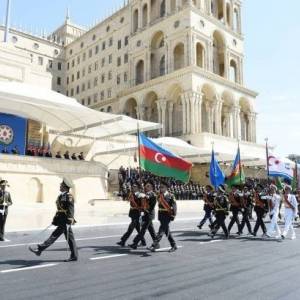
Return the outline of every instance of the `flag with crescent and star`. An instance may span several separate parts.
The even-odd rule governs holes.
[[[225,181],[225,176],[222,170],[219,165],[218,160],[216,160],[214,150],[212,150],[212,153],[210,167],[210,180],[211,184],[215,187],[215,189],[219,187],[222,183],[223,185]]]
[[[291,164],[295,164],[294,163],[282,160],[282,159],[271,154],[270,154],[268,158],[269,174],[270,176],[275,177],[280,177],[287,178],[291,180],[293,179],[294,175],[294,165]]]
[[[148,138],[143,134],[139,135],[140,142],[140,146],[139,150],[140,154],[141,168],[154,174],[161,177],[170,177],[174,178],[183,182],[188,182],[190,177],[190,173],[192,168],[192,163],[184,160],[178,156],[171,152],[161,147]]]

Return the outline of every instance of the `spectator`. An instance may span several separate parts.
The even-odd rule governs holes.
[[[77,160],[77,158],[75,153],[73,153],[71,157],[72,160]]]
[[[20,154],[18,147],[15,145],[12,150],[11,152],[13,153],[11,154],[18,155]]]
[[[55,158],[60,159],[62,158],[61,153],[59,150],[56,154]]]
[[[7,147],[4,147],[2,151],[1,150],[2,154],[8,154],[9,153],[7,149]]]
[[[84,157],[83,152],[80,152],[79,156],[78,157],[79,160],[85,160]]]
[[[66,159],[70,159],[70,155],[68,149],[64,154],[64,158]]]

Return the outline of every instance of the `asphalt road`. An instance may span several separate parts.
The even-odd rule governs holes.
[[[206,235],[207,229],[200,231],[196,228],[196,220],[175,222],[171,225],[179,248],[176,253],[168,253],[168,243],[165,237],[160,247],[167,248],[153,254],[143,247],[136,251],[114,245],[126,228],[122,225],[74,229],[81,259],[77,262],[66,263],[62,261],[69,256],[65,240],[58,241],[38,258],[27,250],[28,244],[45,239],[49,232],[36,236],[37,232],[11,233],[6,236],[11,242],[0,243],[0,300],[31,299],[192,299],[299,299],[300,287],[299,282],[300,272],[300,230],[296,229],[299,236],[297,240],[282,240],[254,238],[246,236],[224,240],[217,236],[212,240]]]

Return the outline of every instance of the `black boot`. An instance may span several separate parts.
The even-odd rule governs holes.
[[[37,247],[36,249],[35,249],[30,246],[28,249],[29,249],[29,251],[33,252],[35,255],[40,256],[42,252],[38,246]]]
[[[170,253],[174,252],[179,248],[175,245],[177,244],[173,245],[172,247],[169,251]]]

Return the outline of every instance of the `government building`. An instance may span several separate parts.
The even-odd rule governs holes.
[[[244,38],[242,31],[241,8],[242,4],[240,0],[129,0],[115,13],[88,29],[74,23],[68,12],[62,25],[51,33],[36,35],[11,26],[7,43],[0,43],[0,81],[16,81],[47,88],[64,95],[76,99],[78,103],[98,111],[127,116],[140,120],[163,124],[161,128],[147,132],[151,137],[177,137],[204,151],[202,156],[191,158],[195,165],[194,172],[195,178],[202,178],[207,166],[201,168],[201,163],[209,162],[212,141],[221,161],[232,161],[236,152],[237,141],[240,141],[242,156],[252,161],[264,159],[264,146],[256,144],[256,120],[255,101],[258,94],[244,85],[243,67],[244,63]],[[29,120],[27,144],[51,145],[51,151],[65,150],[66,144],[58,143],[56,138],[51,139],[50,128],[40,122]],[[85,146],[78,149],[88,156],[96,150]],[[0,41],[4,40],[5,26],[0,26]]]

